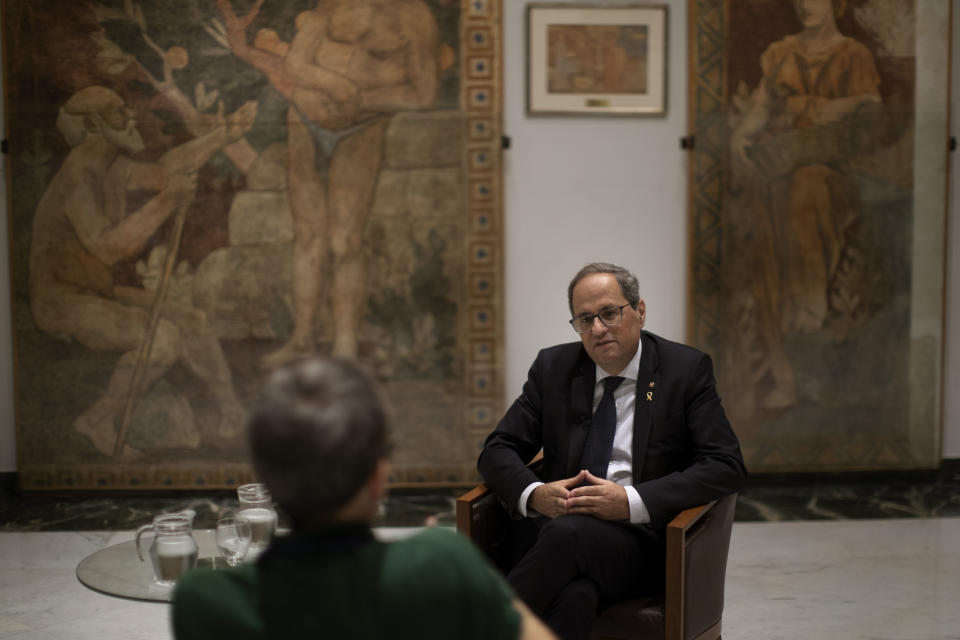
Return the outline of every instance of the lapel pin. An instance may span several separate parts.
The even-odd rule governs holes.
[[[655,387],[655,383],[654,381],[650,381],[648,386],[652,389]]]
[[[648,402],[653,400],[653,393],[652,391],[648,391],[646,394],[646,399]]]

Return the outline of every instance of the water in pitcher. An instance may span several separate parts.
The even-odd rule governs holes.
[[[192,514],[161,514],[153,518],[152,523],[139,527],[136,533],[135,542],[137,553],[141,560],[145,560],[141,547],[141,537],[146,533],[152,533],[154,538],[149,550],[149,556],[153,567],[155,581],[163,586],[171,586],[186,570],[196,566],[198,555],[198,547],[191,534]]]
[[[256,558],[268,545],[277,525],[277,514],[273,507],[272,500],[269,492],[263,484],[255,483],[240,486],[237,490],[240,508],[237,513],[237,518],[249,521],[251,528],[251,542],[246,557],[248,561]]]
[[[156,579],[161,585],[171,585],[187,570],[196,566],[198,555],[198,549],[192,540],[182,540],[178,541],[168,541],[152,546],[150,553]]]

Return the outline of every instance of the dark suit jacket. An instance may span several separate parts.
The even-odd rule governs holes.
[[[651,526],[660,530],[681,510],[740,490],[746,475],[739,443],[725,415],[715,387],[711,358],[695,349],[643,331],[632,448],[633,483],[651,515]],[[579,341],[544,349],[537,355],[521,394],[486,441],[478,463],[480,474],[513,518],[520,517],[516,506],[524,489],[536,480],[548,482],[577,475],[586,434],[591,422],[596,367]],[[540,479],[525,465],[543,447],[544,464]]]

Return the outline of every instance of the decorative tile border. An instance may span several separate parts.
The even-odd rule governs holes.
[[[502,410],[501,382],[497,373],[503,368],[503,297],[502,173],[502,81],[501,0],[464,0],[462,26],[462,70],[461,103],[465,112],[465,161],[468,189],[467,296],[468,320],[466,326],[466,427],[467,457],[475,460],[484,437],[493,429]],[[471,464],[460,478],[465,480],[477,478],[475,465]]]
[[[199,468],[195,465],[147,465],[122,467],[117,465],[74,465],[67,467],[59,465],[38,465],[34,464],[19,473],[20,486],[23,490],[138,489],[149,490],[194,489],[232,489],[241,484],[256,481],[251,466],[243,464],[227,464],[214,468],[207,466]]]
[[[690,120],[693,124],[695,145],[690,165],[691,249],[692,256],[690,306],[688,332],[694,343],[712,352],[716,342],[717,319],[720,288],[715,286],[720,267],[721,221],[724,187],[726,182],[724,105],[726,100],[724,76],[726,65],[724,0],[691,0],[691,10],[695,9],[690,30],[691,49],[690,74],[693,85],[690,89]]]

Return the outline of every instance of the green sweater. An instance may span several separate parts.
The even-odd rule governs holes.
[[[516,639],[520,632],[520,616],[513,607],[511,590],[469,541],[446,529],[427,529],[407,539],[387,544],[376,541],[368,527],[351,527],[310,535],[295,534],[276,538],[269,549],[255,563],[224,570],[198,569],[188,572],[177,583],[173,598],[172,623],[176,640],[231,640],[315,638],[348,639],[361,638]]]

